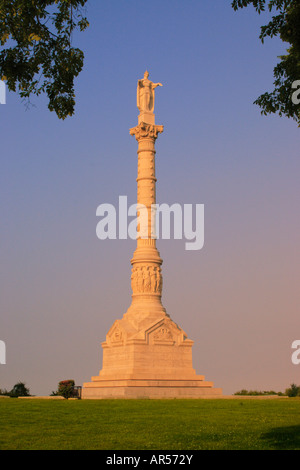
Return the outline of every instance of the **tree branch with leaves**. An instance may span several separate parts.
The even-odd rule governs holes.
[[[83,68],[84,54],[80,49],[72,46],[72,37],[75,30],[84,31],[89,25],[84,13],[84,7],[88,0],[0,0],[0,37],[2,49],[0,53],[0,76],[6,83],[9,90],[19,93],[21,97],[29,100],[30,96],[45,93],[49,98],[48,108],[56,113],[59,119],[63,119],[74,114],[75,110],[75,102],[74,81]]]
[[[300,127],[300,99],[293,99],[296,93],[295,89],[300,80],[300,0],[271,0],[268,2],[265,0],[234,0],[232,3],[233,10],[237,10],[246,7],[252,4],[259,14],[268,9],[270,13],[275,13],[269,23],[261,27],[260,38],[263,44],[266,38],[280,37],[281,40],[289,44],[286,55],[279,56],[280,61],[275,67],[273,72],[274,76],[274,90],[271,92],[267,92],[258,97],[254,103],[261,108],[261,113],[265,115],[272,114],[276,114],[294,119]],[[300,91],[296,96],[300,95]]]

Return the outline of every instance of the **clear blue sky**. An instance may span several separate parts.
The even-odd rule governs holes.
[[[8,93],[7,104],[0,107],[1,133],[0,209],[1,231],[0,262],[0,340],[5,341],[7,349],[7,365],[0,365],[0,388],[10,389],[19,380],[25,381],[33,394],[50,394],[60,380],[73,378],[79,386],[101,370],[102,351],[101,343],[113,322],[123,316],[130,304],[130,260],[136,244],[132,241],[99,241],[96,236],[96,207],[102,203],[116,204],[120,195],[127,195],[130,203],[136,202],[137,143],[128,130],[137,124],[136,84],[147,68],[153,81],[163,83],[156,96],[156,122],[166,128],[157,141],[157,202],[205,204],[205,247],[199,252],[185,252],[183,241],[159,241],[158,247],[163,260],[164,289],[163,303],[169,314],[195,342],[193,356],[195,370],[229,394],[243,388],[285,390],[292,382],[299,383],[300,366],[291,363],[291,343],[300,337],[299,302],[299,194],[299,130],[295,122],[278,116],[262,117],[253,102],[261,93],[272,89],[274,65],[286,48],[278,39],[268,40],[263,46],[258,38],[260,27],[268,18],[267,14],[259,16],[251,8],[235,13],[227,0],[169,0],[148,2],[131,0],[90,0],[86,9],[91,28],[74,39],[85,54],[84,70],[76,81],[76,115],[63,122],[48,111],[46,98],[32,98],[33,106],[27,111],[18,95]]]

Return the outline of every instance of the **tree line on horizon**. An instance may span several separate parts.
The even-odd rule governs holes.
[[[234,393],[233,395],[238,396],[265,396],[270,395],[294,397],[300,397],[300,384],[299,386],[293,383],[284,392],[266,391],[248,390],[244,389]],[[53,391],[49,396],[61,396],[67,399],[77,397],[75,398],[80,398],[78,392],[78,388],[81,388],[75,386],[75,381],[68,379],[59,382],[57,391]],[[12,398],[25,397],[29,397],[31,396],[29,388],[27,388],[25,383],[19,381],[10,391],[4,389],[0,389],[0,396],[8,396]]]
[[[61,396],[67,399],[72,398],[79,397],[80,393],[80,387],[75,387],[75,380],[63,380],[58,383],[58,387],[57,391],[52,391],[51,396]],[[29,389],[24,382],[19,381],[10,391],[0,389],[0,396],[8,396],[12,398],[24,397],[28,397],[32,396]]]

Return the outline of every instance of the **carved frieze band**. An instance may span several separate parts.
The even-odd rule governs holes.
[[[156,125],[148,124],[141,122],[139,125],[134,128],[130,129],[130,135],[135,135],[137,141],[138,141],[142,138],[147,138],[156,139],[158,136],[158,134],[163,132],[164,127]]]
[[[133,267],[132,272],[131,279],[131,283],[133,294],[142,293],[146,293],[161,294],[163,281],[160,267],[152,266],[148,266],[144,265],[144,266]]]

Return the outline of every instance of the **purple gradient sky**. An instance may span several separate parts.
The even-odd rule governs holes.
[[[99,241],[96,236],[96,209],[100,203],[117,204],[119,195],[127,195],[130,205],[136,201],[137,142],[129,134],[129,128],[137,125],[136,82],[148,68],[151,80],[165,84],[156,92],[156,122],[166,127],[157,142],[157,187],[158,203],[205,204],[205,247],[199,252],[185,252],[184,241],[158,241],[158,248],[163,259],[164,290],[163,303],[172,319],[180,325],[194,341],[193,358],[195,370],[229,394],[241,389],[284,390],[293,382],[300,384],[300,366],[291,364],[292,342],[300,338],[299,295],[300,172],[299,131],[295,122],[275,116],[263,118],[253,102],[259,94],[272,89],[273,68],[286,47],[276,38],[260,44],[259,27],[267,21],[268,15],[258,16],[252,8],[235,13],[229,0],[154,0],[150,3],[132,0],[89,1],[88,14],[91,27],[77,39],[86,56],[84,70],[76,82],[77,115],[63,122],[47,110],[45,98],[33,99],[34,107],[27,111],[18,96],[8,92],[6,105],[0,107],[1,133],[1,154],[0,339],[7,344],[7,365],[0,365],[0,388],[10,389],[18,380],[25,381],[32,394],[51,394],[60,380],[74,378],[78,386],[100,372],[102,360],[101,343],[113,322],[123,316],[130,304],[130,260],[135,247],[135,241]]]

